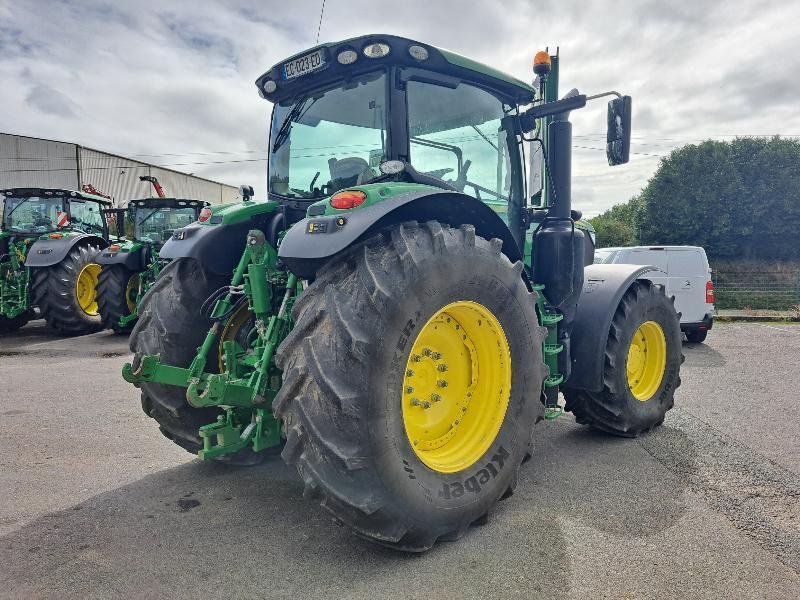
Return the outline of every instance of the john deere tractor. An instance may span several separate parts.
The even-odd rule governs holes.
[[[135,361],[124,368],[123,377],[141,388],[142,407],[170,440],[205,459],[253,463],[274,448],[299,471],[306,493],[361,537],[404,551],[424,551],[440,540],[458,539],[472,524],[484,523],[496,502],[513,494],[520,465],[531,456],[534,423],[560,414],[559,390],[579,422],[616,435],[636,436],[662,423],[678,385],[681,353],[679,322],[671,300],[647,279],[647,267],[590,264],[589,239],[575,223],[582,215],[571,207],[571,113],[596,97],[608,95],[608,160],[613,166],[628,161],[631,99],[612,93],[587,96],[575,91],[557,100],[558,57],[537,53],[533,86],[464,57],[416,41],[388,35],[370,35],[315,47],[280,62],[256,81],[261,95],[273,103],[267,201],[214,210],[209,220],[177,230],[160,254],[172,259],[143,300],[131,341]],[[544,166],[527,157],[545,156]]]
[[[159,252],[165,241],[169,240],[174,231],[197,220],[202,209],[210,203],[194,200],[158,197],[130,201],[126,209],[109,209],[108,213],[113,213],[120,241],[110,245],[98,255],[97,261],[102,267],[98,279],[97,289],[99,310],[104,327],[109,328],[120,334],[130,332],[138,316],[137,307],[139,302],[155,280],[166,262],[159,257]]]
[[[37,307],[51,328],[62,334],[79,335],[99,329],[100,323],[95,288],[100,270],[95,258],[100,249],[108,245],[108,230],[102,209],[112,204],[105,198],[81,192],[60,189],[17,188],[0,191],[4,198],[2,230],[0,234],[0,332],[13,330],[25,325],[34,315],[33,307]]]

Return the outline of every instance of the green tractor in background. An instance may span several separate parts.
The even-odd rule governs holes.
[[[679,321],[671,300],[645,277],[649,267],[592,264],[592,242],[576,224],[582,215],[571,207],[571,112],[597,96],[609,95],[607,152],[610,165],[628,162],[631,100],[612,92],[591,97],[574,92],[558,101],[558,57],[539,52],[534,65],[539,80],[532,86],[459,55],[401,37],[371,35],[315,47],[276,65],[256,81],[261,95],[273,103],[267,201],[212,209],[211,218],[176,231],[160,255],[171,260],[143,300],[130,341],[135,360],[123,368],[123,378],[141,388],[142,408],[173,442],[205,459],[252,464],[274,448],[299,471],[306,492],[359,536],[400,550],[425,551],[439,539],[452,540],[486,519],[495,502],[513,494],[520,465],[531,457],[533,424],[568,409],[579,422],[620,436],[636,436],[660,424],[672,404],[682,360]],[[540,186],[529,186],[528,169],[540,173]],[[534,147],[547,164],[527,160]]]
[[[37,307],[49,326],[60,334],[79,335],[97,330],[101,326],[95,289],[100,269],[96,261],[97,253],[108,245],[108,228],[102,210],[112,204],[105,198],[87,193],[60,189],[17,188],[0,191],[3,197],[2,226],[0,233],[0,332],[10,332],[24,325],[35,316],[33,308]]]
[[[125,209],[110,209],[106,213],[113,213],[120,241],[110,245],[98,255],[97,261],[102,267],[98,277],[97,290],[97,300],[103,326],[119,334],[127,333],[134,327],[138,314],[137,307],[142,298],[158,276],[166,261],[160,258],[159,251],[165,242],[170,239],[174,231],[198,220],[202,211],[210,203],[196,200],[161,197],[132,200]]]

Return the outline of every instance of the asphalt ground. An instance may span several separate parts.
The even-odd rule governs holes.
[[[51,338],[37,321],[0,343],[0,597],[17,598],[464,598],[800,598],[800,391],[800,326],[750,323],[716,325],[704,345],[684,344],[683,384],[663,427],[636,440],[610,438],[575,424],[571,415],[537,426],[535,458],[523,468],[516,495],[498,505],[487,525],[475,528],[457,542],[440,544],[424,555],[403,555],[362,542],[334,523],[313,501],[303,499],[300,479],[276,457],[255,468],[232,468],[200,461],[168,442],[140,409],[137,393],[118,374],[128,355],[126,340],[105,333],[74,339]]]

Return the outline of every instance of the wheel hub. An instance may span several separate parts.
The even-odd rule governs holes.
[[[472,301],[460,301],[448,305],[436,312],[422,328],[411,350],[403,382],[402,404],[404,424],[409,441],[420,460],[433,470],[446,473],[457,472],[475,463],[492,444],[503,422],[510,397],[511,377],[510,348],[498,319],[485,307]]]

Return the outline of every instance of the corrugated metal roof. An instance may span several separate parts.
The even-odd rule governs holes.
[[[238,188],[203,178],[140,161],[70,143],[9,134],[0,134],[0,187],[8,188],[29,186],[80,189],[84,185],[90,185],[99,192],[111,196],[117,205],[125,205],[130,199],[156,196],[150,184],[139,180],[140,175],[153,175],[158,179],[168,196],[199,199],[214,203],[234,202],[239,198]]]

